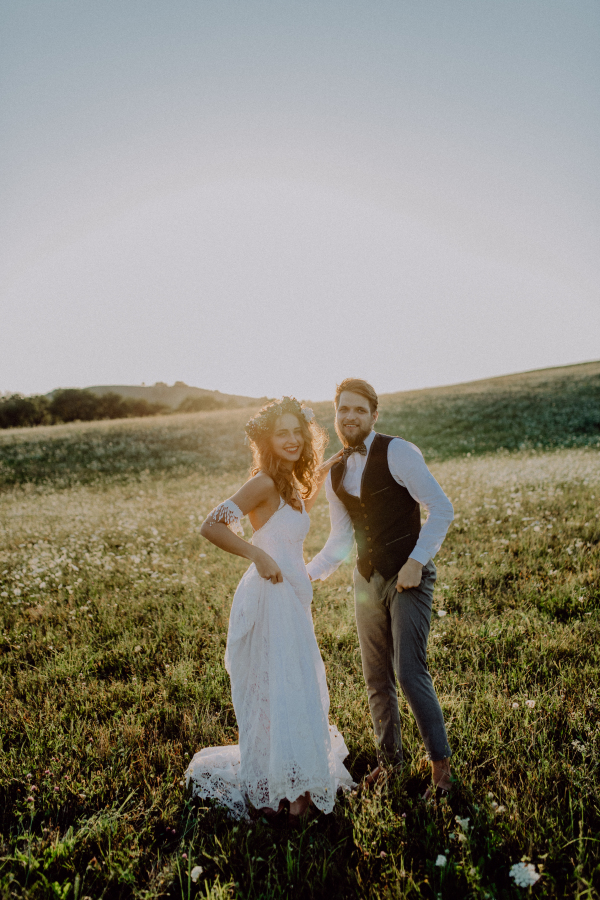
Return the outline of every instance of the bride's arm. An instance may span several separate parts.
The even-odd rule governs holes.
[[[201,535],[222,550],[253,561],[260,576],[275,583],[283,582],[281,570],[274,560],[265,552],[237,535],[230,529],[229,525],[240,528],[239,519],[260,505],[270,500],[275,489],[271,478],[260,473],[249,481],[229,499],[211,511],[201,526]]]
[[[343,452],[343,449],[342,449],[325,461],[318,468],[316,472],[317,478],[317,483],[315,489],[309,498],[304,503],[307,513],[312,508],[322,486],[325,482],[328,473],[334,464],[341,460]]]

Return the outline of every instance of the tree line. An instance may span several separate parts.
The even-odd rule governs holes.
[[[155,415],[167,411],[167,407],[141,399],[125,398],[114,392],[99,396],[86,389],[63,389],[57,391],[50,397],[43,395],[25,396],[17,393],[0,398],[0,428],[26,427],[64,423],[75,421],[86,421]]]
[[[58,424],[71,422],[138,417],[176,413],[190,413],[240,407],[235,397],[210,393],[186,396],[175,410],[167,404],[150,402],[144,399],[127,398],[115,392],[97,395],[88,389],[72,389],[55,390],[51,395],[35,395],[27,396],[17,393],[0,397],[0,429]],[[256,400],[256,406],[264,405],[271,398],[264,397]]]
[[[0,428],[27,427],[65,423],[76,421],[86,421],[150,416],[174,412],[170,407],[159,403],[151,403],[144,399],[126,398],[113,392],[99,396],[86,389],[62,389],[57,391],[50,397],[43,395],[26,396],[16,393],[8,396],[0,397]],[[179,406],[176,412],[193,412],[219,409],[230,405],[225,398],[221,400],[210,395],[185,398]]]

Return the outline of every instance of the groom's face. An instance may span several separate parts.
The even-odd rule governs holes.
[[[342,443],[346,446],[356,446],[362,442],[371,431],[378,417],[378,412],[371,412],[369,401],[363,395],[350,391],[343,391],[340,395],[336,412],[335,429]]]

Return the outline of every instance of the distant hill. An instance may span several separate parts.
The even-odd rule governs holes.
[[[184,400],[189,398],[194,399],[201,398],[214,401],[214,407],[240,408],[260,405],[265,402],[267,398],[255,398],[238,395],[232,395],[191,386],[177,380],[172,386],[159,382],[151,386],[141,385],[114,385],[92,386],[86,389],[99,396],[115,393],[123,397],[135,399],[145,399],[148,403],[164,405],[176,410]]]
[[[463,453],[483,453],[501,449],[508,450],[582,446],[600,446],[600,361],[545,369],[437,388],[381,395],[380,400],[380,416],[376,430],[402,436],[418,445],[428,458],[445,458]]]
[[[569,384],[593,381],[600,377],[600,360],[571,365],[545,368],[450,385],[446,386],[409,391],[402,391],[381,395],[381,399],[385,398],[386,403],[409,399],[417,399],[426,395],[430,397],[456,396],[470,394],[516,392],[541,389],[544,391],[553,387],[560,391]]]

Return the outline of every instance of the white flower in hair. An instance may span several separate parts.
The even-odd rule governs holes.
[[[316,417],[314,412],[311,408],[303,407],[302,410],[302,414],[307,422],[310,423]]]

